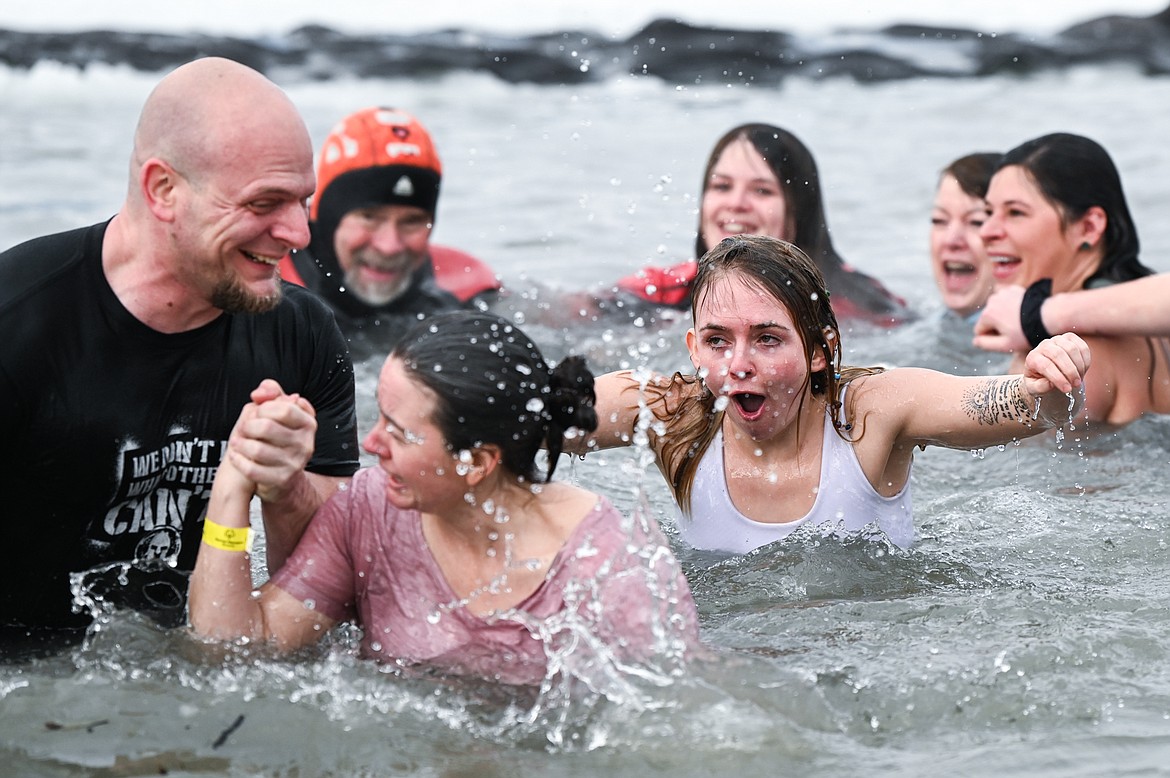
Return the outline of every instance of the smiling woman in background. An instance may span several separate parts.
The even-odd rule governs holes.
[[[1140,262],[1137,230],[1128,207],[1117,168],[1104,148],[1087,137],[1057,132],[1028,141],[1003,155],[991,180],[987,195],[988,217],[981,231],[998,284],[1026,286],[1023,305],[1023,330],[1033,344],[1048,336],[1038,312],[1049,294],[1101,287],[1150,275],[1154,272]],[[1089,338],[1095,365],[1086,380],[1086,411],[1089,419],[1115,425],[1127,424],[1145,413],[1170,413],[1170,348],[1165,338],[1129,337]],[[1012,371],[1020,370],[1023,351],[1016,351]]]
[[[986,216],[985,196],[992,173],[1001,155],[997,153],[973,153],[957,159],[944,169],[938,183],[931,218],[930,243],[932,271],[945,306],[951,315],[973,322],[994,288],[994,276],[980,232]]]
[[[777,238],[796,245],[815,262],[827,285],[835,314],[841,319],[861,319],[887,326],[912,318],[903,300],[888,291],[879,281],[849,265],[836,251],[831,240],[816,163],[807,147],[792,133],[770,124],[750,123],[732,128],[717,141],[709,156],[702,179],[702,194],[694,257],[700,257],[729,235],[757,234]],[[647,301],[686,309],[697,268],[695,259],[669,268],[648,267],[617,282],[620,289]]]

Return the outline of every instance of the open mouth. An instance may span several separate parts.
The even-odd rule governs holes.
[[[943,268],[946,274],[952,276],[962,276],[973,275],[976,271],[975,264],[958,261],[950,260],[943,262]]]
[[[1017,257],[1007,256],[991,256],[993,264],[993,273],[997,279],[1002,279],[1011,276],[1018,269],[1021,264],[1021,259]]]
[[[979,270],[974,263],[962,260],[945,260],[940,263],[941,273],[940,280],[941,288],[944,294],[965,294],[974,289],[979,277]]]
[[[270,257],[253,253],[246,251],[241,252],[251,261],[255,263],[270,266],[276,266],[279,264],[281,257]]]
[[[393,493],[400,493],[404,491],[406,487],[405,483],[397,477],[388,473],[387,472],[386,483],[388,492]]]
[[[746,418],[752,418],[758,415],[761,411],[766,398],[762,395],[753,393],[737,393],[731,397],[732,401],[737,405],[742,415]]]

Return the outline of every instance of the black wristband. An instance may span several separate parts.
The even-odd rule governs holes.
[[[1052,279],[1041,279],[1031,284],[1024,293],[1020,310],[1020,320],[1023,334],[1034,349],[1042,341],[1051,337],[1042,320],[1041,309],[1043,304],[1051,294]]]

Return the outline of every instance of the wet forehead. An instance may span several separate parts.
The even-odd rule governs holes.
[[[224,165],[219,179],[225,187],[240,193],[241,199],[248,200],[263,196],[301,200],[310,197],[315,188],[312,150],[287,138],[285,143],[257,144],[249,140],[238,143],[224,150]]]
[[[380,414],[401,426],[416,429],[431,421],[436,403],[433,392],[414,378],[398,358],[389,358],[383,366],[376,391],[376,401]]]
[[[715,327],[723,329],[774,327],[782,327],[793,329],[793,319],[786,306],[762,289],[739,276],[732,276],[713,283],[699,299],[696,308],[696,327],[700,329]]]

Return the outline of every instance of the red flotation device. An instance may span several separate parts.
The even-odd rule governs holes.
[[[502,285],[490,267],[480,260],[458,249],[432,244],[429,248],[437,283],[440,287],[456,296],[462,302],[467,302],[477,296],[485,293],[499,291]]]
[[[689,302],[690,288],[697,271],[697,262],[692,260],[664,268],[651,266],[646,267],[634,274],[620,279],[617,283],[617,288],[654,304],[678,308],[685,307]]]

